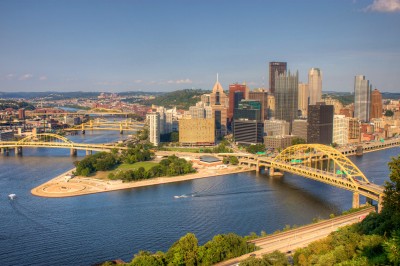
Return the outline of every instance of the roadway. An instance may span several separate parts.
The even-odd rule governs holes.
[[[216,264],[216,265],[221,266],[236,265],[250,256],[254,256],[260,258],[264,255],[271,253],[276,250],[280,251],[287,254],[291,254],[298,248],[304,247],[317,240],[327,237],[332,232],[336,231],[341,227],[359,222],[370,213],[375,211],[375,207],[370,207],[360,211],[315,223],[298,228],[249,241],[249,243],[253,243],[260,249],[249,254],[246,254],[240,257]]]

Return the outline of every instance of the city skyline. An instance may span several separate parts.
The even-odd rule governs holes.
[[[308,72],[311,68],[319,68],[324,74],[322,91],[352,92],[356,75],[365,75],[380,92],[395,92],[399,90],[400,78],[397,73],[400,69],[400,36],[396,27],[400,22],[400,0],[387,0],[295,1],[204,1],[190,4],[180,1],[117,1],[17,1],[5,0],[0,3],[0,32],[2,36],[0,43],[0,91],[101,91],[110,92],[133,91],[169,91],[188,88],[211,89],[215,81],[216,73],[220,73],[220,82],[226,89],[229,84],[246,82],[250,88],[262,87],[269,88],[268,62],[286,62],[292,72],[299,71],[299,82],[306,83]]]

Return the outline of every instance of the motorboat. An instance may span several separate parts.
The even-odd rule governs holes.
[[[17,194],[9,194],[8,196],[10,200],[11,200],[15,199],[16,195]]]

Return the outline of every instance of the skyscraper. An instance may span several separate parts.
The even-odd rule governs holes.
[[[280,74],[276,73],[275,80],[275,118],[279,120],[284,120],[290,123],[297,118],[298,106],[298,71],[295,75],[291,75],[290,72],[288,74],[284,73],[285,74]]]
[[[299,83],[298,88],[298,108],[301,113],[301,117],[306,117],[309,103],[309,95],[308,84],[303,83]]]
[[[217,80],[213,88],[212,93],[210,93],[210,105],[212,109],[213,117],[215,121],[215,126],[216,138],[221,137],[225,135],[227,131],[227,122],[228,102],[228,98],[224,92],[223,88],[222,87],[217,78]]]
[[[261,90],[257,91],[250,91],[249,94],[248,99],[251,100],[255,100],[260,102],[261,104],[261,121],[265,121],[264,120],[269,118],[268,115],[268,92]]]
[[[333,129],[333,125],[334,109],[332,105],[325,105],[325,103],[319,103],[316,105],[309,105],[308,110],[307,120],[308,124],[307,133],[307,143],[330,144],[332,143]]]
[[[322,93],[322,73],[319,68],[311,68],[308,75],[308,81],[309,99],[310,97],[309,104],[311,105],[315,105],[316,103],[321,101]]]
[[[237,83],[229,85],[229,102],[228,115],[228,120],[231,122],[233,118],[234,109],[238,107],[238,103],[243,99],[247,99],[248,91],[248,87],[244,84],[238,84]],[[241,92],[241,94],[239,93],[235,93],[237,92]]]
[[[364,122],[368,122],[369,121],[370,109],[370,96],[371,86],[368,79],[367,81],[364,75],[359,75],[355,76],[354,91],[354,116]]]
[[[275,77],[276,71],[280,76],[280,74],[284,74],[287,70],[287,63],[285,62],[270,62],[269,65],[269,89],[271,93],[275,93]]]
[[[382,102],[382,95],[379,90],[376,89],[371,92],[371,106],[370,119],[375,118],[381,118],[382,116],[383,105]]]
[[[254,120],[261,121],[261,104],[259,101],[251,100],[241,100],[236,109],[235,107],[234,121],[241,119],[250,120]]]
[[[153,113],[148,113],[146,117],[149,125],[149,140],[154,146],[158,146],[158,145],[160,141],[160,114],[156,112],[151,112]]]

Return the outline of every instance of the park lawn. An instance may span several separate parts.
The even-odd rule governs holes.
[[[108,176],[110,173],[114,173],[121,170],[122,171],[133,170],[143,167],[146,171],[150,169],[154,166],[158,164],[158,163],[146,161],[144,162],[139,162],[132,164],[121,164],[116,168],[114,170],[108,171],[98,171],[92,176],[91,177],[96,179],[105,180],[109,180],[108,177]]]
[[[164,147],[169,151],[185,152],[193,152],[198,153],[200,149],[198,148],[190,148],[174,147]]]
[[[146,161],[144,162],[139,162],[132,164],[126,164],[124,163],[119,165],[113,172],[120,170],[132,170],[137,169],[141,167],[143,167],[146,171],[150,169],[154,166],[158,164],[158,163]]]

